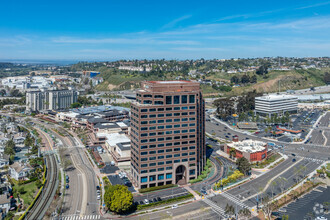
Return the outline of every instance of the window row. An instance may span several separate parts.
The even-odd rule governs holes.
[[[157,138],[153,138],[149,139],[145,139],[141,140],[141,143],[154,142],[158,141],[155,139]],[[167,140],[165,141],[172,140],[172,137],[168,137],[164,139]],[[194,138],[197,136],[195,135],[189,135],[189,138]],[[189,143],[192,143],[192,141],[189,141]],[[185,137],[188,138],[188,135]],[[181,137],[184,139],[184,136]]]
[[[172,160],[165,161],[161,161],[157,163],[156,162],[152,163],[149,163],[141,164],[141,168],[145,168],[149,166],[150,167],[156,166],[158,163],[159,167],[161,165],[167,164],[165,165],[176,163],[184,162],[188,162],[188,160],[191,161],[195,161],[196,159],[195,157],[191,157],[191,158],[176,159],[172,161]]]
[[[173,128],[188,127],[188,126],[191,127],[195,127],[196,125],[195,123],[192,123],[188,124],[175,124],[171,127],[166,126],[165,128]],[[158,128],[155,126],[151,126],[153,127],[141,127],[141,131],[154,130],[155,130]],[[164,125],[163,127],[159,126],[158,126],[159,128],[158,129],[164,129]],[[169,120],[168,118],[166,121]],[[171,118],[170,120],[172,120]],[[160,123],[159,121],[158,123]]]
[[[170,111],[175,110],[173,111],[182,110],[186,110],[191,109],[189,110],[195,109],[195,106],[185,106],[181,107],[175,107],[159,108],[151,108],[150,107],[149,112],[156,112],[156,110],[159,111]],[[148,109],[141,109],[141,112],[148,112]]]
[[[157,177],[158,180],[163,180],[164,178],[168,179],[172,179],[172,173],[167,173],[165,174],[158,174]],[[149,182],[148,181],[148,177],[141,177],[141,183]],[[153,175],[149,176],[149,181],[155,181],[156,179],[156,175]]]
[[[181,118],[181,121],[180,118],[174,119],[173,120],[171,119],[166,119],[166,121],[168,120],[168,123],[175,122],[187,122],[188,120],[190,121],[194,121],[197,119],[194,117],[190,117],[192,118]],[[152,124],[161,123],[165,123],[165,120],[151,120],[149,121],[141,121],[141,125]],[[163,125],[163,128],[157,128],[159,129],[163,129],[164,127]]]

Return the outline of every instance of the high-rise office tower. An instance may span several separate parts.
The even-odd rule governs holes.
[[[170,184],[187,184],[189,180],[194,179],[201,173],[206,162],[205,131],[205,105],[199,82],[185,81],[148,81],[141,84],[142,88],[136,92],[136,100],[131,107],[131,169],[134,183],[140,188],[145,188]]]

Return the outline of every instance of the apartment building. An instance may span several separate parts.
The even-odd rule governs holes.
[[[70,108],[71,104],[77,101],[77,97],[78,95],[76,91],[74,90],[31,90],[26,92],[26,110],[32,112],[37,112],[45,110],[52,110],[65,109]]]
[[[131,168],[133,179],[133,183],[139,188],[145,188],[169,184],[186,184],[190,180],[196,178],[202,171],[206,161],[205,134],[205,105],[199,82],[185,81],[148,81],[141,84],[142,88],[137,91],[136,102],[132,103],[131,110]]]

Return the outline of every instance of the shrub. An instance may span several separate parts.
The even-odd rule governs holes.
[[[139,192],[142,193],[150,192],[152,191],[164,189],[178,186],[173,184],[169,184],[167,185],[158,186],[147,188],[139,189]]]

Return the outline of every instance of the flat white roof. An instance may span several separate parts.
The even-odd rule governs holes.
[[[129,127],[123,122],[117,122],[116,124],[122,128],[123,127]]]
[[[265,100],[269,101],[278,100],[284,100],[288,99],[297,98],[297,96],[287,95],[277,95],[272,94],[268,95],[254,98],[257,100]]]
[[[249,139],[250,140],[245,140],[237,142],[233,142],[226,145],[228,146],[235,149],[240,151],[243,152],[253,153],[261,151],[263,151],[265,148],[266,142],[256,141]]]
[[[106,138],[107,138],[106,142],[111,146],[114,146],[119,143],[130,142],[130,140],[125,134],[113,133],[111,134],[105,134]]]

